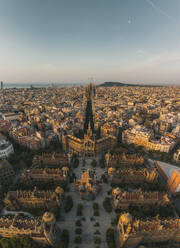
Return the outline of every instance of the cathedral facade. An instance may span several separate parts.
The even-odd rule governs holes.
[[[67,134],[62,136],[62,141],[63,149],[67,152],[75,153],[82,156],[95,156],[95,155],[103,153],[111,149],[115,146],[117,142],[117,138],[116,137],[111,135],[107,135],[104,137],[97,137],[94,122],[94,112],[93,114],[94,105],[93,100],[95,89],[92,85],[93,84],[89,84],[86,88],[85,90],[86,106],[84,113],[84,126],[83,130],[84,136],[83,138],[78,138],[74,136],[70,135]]]

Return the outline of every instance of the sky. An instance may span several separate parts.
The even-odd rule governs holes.
[[[159,84],[180,84],[180,0],[0,0],[0,81],[9,82],[23,82],[53,83],[57,82],[66,83],[84,82],[93,81],[96,83],[107,81],[117,81],[126,83]]]

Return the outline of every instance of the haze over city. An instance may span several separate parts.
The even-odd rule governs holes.
[[[0,248],[161,248],[180,248],[180,65],[180,0],[20,0],[0,0],[0,139]]]
[[[0,79],[7,83],[10,82],[16,82],[20,83],[31,82],[41,83],[48,82],[60,82],[64,83],[81,82],[88,82],[90,77],[94,78],[95,83],[99,83],[105,81],[117,81],[127,83],[158,84],[179,84],[180,72],[180,18],[179,14],[180,10],[180,0],[175,0],[171,1],[167,0],[111,0],[93,0],[89,1],[79,0],[56,0],[52,1],[46,0],[33,0],[29,1],[19,0],[0,0],[0,31],[1,35],[0,50],[1,57],[0,66]]]

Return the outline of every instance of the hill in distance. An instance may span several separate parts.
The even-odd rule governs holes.
[[[105,82],[96,86],[99,87],[124,87],[122,86],[126,87],[124,86],[138,87],[136,86],[143,87],[162,87],[162,84],[161,86],[159,85],[151,85],[137,84],[129,84],[118,82]]]

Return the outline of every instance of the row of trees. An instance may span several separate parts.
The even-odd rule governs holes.
[[[164,218],[173,217],[174,215],[173,209],[170,205],[164,206],[160,206],[156,204],[146,205],[148,204],[141,206],[130,206],[128,211],[132,214],[131,215],[137,218],[141,218],[154,217],[158,215],[159,216],[162,218]]]
[[[116,248],[116,244],[115,239],[114,229],[110,228],[108,230],[107,228],[106,235],[106,240],[108,247],[109,248]]]
[[[41,245],[34,242],[30,237],[24,235],[22,236],[10,238],[1,238],[0,241],[0,248],[42,248],[42,246]]]
[[[33,190],[35,186],[36,186],[38,190],[55,190],[57,186],[59,186],[65,190],[67,190],[67,181],[63,181],[55,182],[54,180],[50,180],[47,182],[31,180],[26,180],[28,181],[19,181],[15,184],[10,186],[9,190],[19,190],[17,189],[26,190]]]
[[[64,210],[66,213],[70,211],[71,211],[71,210],[73,207],[73,201],[71,196],[69,196],[71,195],[67,196],[65,201]]]
[[[60,237],[60,241],[57,248],[68,248],[69,244],[69,231],[65,229],[64,230],[63,229]]]
[[[98,166],[101,168],[105,168],[105,158],[103,157],[101,157],[98,162],[97,164],[97,162],[94,158],[93,161],[92,159],[91,166],[94,168]]]
[[[111,199],[108,197],[106,197],[103,202],[103,206],[107,213],[111,213],[112,212],[112,208]]]

